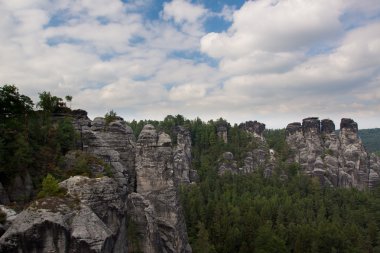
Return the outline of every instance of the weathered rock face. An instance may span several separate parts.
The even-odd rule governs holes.
[[[127,212],[125,208],[125,196],[119,194],[117,182],[113,179],[106,177],[91,179],[80,176],[74,176],[60,183],[61,187],[65,188],[70,195],[79,198],[81,202],[90,208],[103,222],[116,238],[114,238],[113,248],[113,252],[127,252]]]
[[[174,173],[176,177],[176,181],[183,184],[186,184],[197,181],[197,172],[191,169],[192,156],[191,155],[191,134],[189,130],[181,126],[177,126],[174,133],[177,133],[177,144],[174,148]]]
[[[108,161],[113,169],[114,178],[118,183],[121,195],[127,192],[128,214],[131,224],[136,224],[136,232],[139,239],[138,245],[132,244],[132,248],[141,250],[145,252],[190,252],[191,250],[187,242],[187,235],[184,220],[178,200],[177,183],[189,183],[191,177],[191,142],[190,133],[184,128],[178,128],[177,138],[178,144],[173,150],[170,136],[165,133],[158,134],[152,125],[146,125],[140,135],[137,144],[130,128],[122,121],[114,121],[107,126],[103,118],[95,118],[89,129],[82,132],[85,145],[87,151]]]
[[[217,126],[217,133],[218,139],[222,140],[224,143],[228,143],[228,131],[227,124],[223,125],[221,125]]]
[[[18,214],[12,223],[11,227],[6,231],[0,239],[0,252],[100,252],[127,252],[127,246],[124,234],[124,238],[119,237],[123,230],[126,231],[123,220],[124,204],[117,193],[118,189],[117,183],[113,180],[106,177],[98,179],[89,179],[85,177],[76,176],[61,183],[62,186],[68,189],[69,196],[64,198],[50,197],[36,201],[25,210]]]
[[[86,129],[82,129],[82,145],[85,151],[95,155],[105,161],[110,165],[114,177],[118,183],[121,190],[121,192],[130,192],[134,191],[135,185],[135,172],[134,165],[135,153],[133,130],[122,121],[113,121],[108,126],[103,118],[95,118],[91,124],[91,128]]]
[[[265,129],[265,124],[261,123],[257,121],[248,121],[244,123],[241,123],[239,126],[239,128],[244,130],[250,133],[254,134],[258,136],[262,136]]]
[[[293,154],[290,161],[300,163],[306,174],[312,175],[318,177],[322,184],[341,187],[355,187],[360,189],[364,189],[368,187],[372,188],[379,180],[380,167],[379,162],[373,155],[373,159],[367,154],[357,133],[358,129],[357,123],[350,119],[342,119],[340,133],[336,135],[334,123],[330,120],[326,119],[320,122],[317,117],[304,119],[302,125],[299,123],[292,123],[287,126],[286,131],[286,140]]]
[[[153,207],[156,222],[159,234],[160,242],[163,252],[192,252],[188,242],[185,223],[178,197],[178,192],[176,179],[174,171],[173,158],[173,153],[170,141],[170,137],[164,133],[158,134],[152,125],[146,125],[141,132],[138,139],[136,147],[136,192],[146,201],[145,205]],[[143,216],[137,220],[144,220]],[[146,217],[146,213],[141,214]]]
[[[234,158],[233,154],[230,152],[226,152],[222,154],[222,158],[219,161],[218,175],[223,175],[227,173],[228,172],[234,174],[239,174],[240,172],[239,168],[238,167],[237,162]]]
[[[150,253],[191,252],[187,237],[186,227],[178,197],[178,184],[197,181],[197,172],[191,169],[191,136],[189,131],[182,127],[177,128],[177,145],[173,147],[170,136],[165,133],[157,133],[152,125],[145,126],[137,142],[130,127],[120,118],[108,124],[104,118],[95,118],[93,121],[89,120],[85,111],[79,110],[72,112],[74,128],[81,134],[77,145],[81,150],[102,159],[110,166],[113,178],[103,177],[99,179],[91,179],[84,177],[73,177],[59,184],[68,190],[68,196],[64,198],[48,198],[37,201],[17,216],[8,230],[9,225],[0,227],[1,232],[7,229],[0,241],[0,252],[113,252],[126,252],[130,251]],[[30,175],[26,174],[17,178],[11,186],[11,196],[0,186],[0,202],[6,204],[16,199],[27,198],[32,192]],[[68,167],[75,160],[76,152],[69,152],[66,157]]]
[[[252,136],[256,147],[250,151],[246,153],[243,162],[243,166],[240,168],[238,168],[237,161],[235,161],[231,152],[227,152],[223,154],[219,162],[218,174],[221,175],[228,171],[233,174],[244,174],[251,173],[260,169],[262,169],[265,177],[271,176],[276,163],[274,151],[269,149],[265,139],[263,136],[263,133],[265,129],[265,124],[255,121],[249,121],[239,125],[240,129],[244,130]]]
[[[3,214],[5,214],[5,221],[2,223],[0,223],[0,236],[3,235],[6,230],[10,227],[13,221],[17,216],[17,213],[12,209],[6,206],[2,205],[0,205],[0,212]]]
[[[149,200],[147,200],[141,195],[137,193],[132,193],[128,195],[128,200],[127,204],[128,208],[128,213],[130,225],[134,227],[135,238],[129,238],[129,249],[134,252],[157,253],[162,252],[162,242],[159,233],[157,225],[157,221],[155,216],[155,212],[154,208]]]

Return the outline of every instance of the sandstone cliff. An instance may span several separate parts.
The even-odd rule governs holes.
[[[74,177],[62,182],[61,186],[67,189],[68,195],[64,198],[51,197],[39,200],[33,203],[16,217],[0,240],[0,252],[168,252],[192,252],[187,238],[186,227],[178,195],[178,184],[191,182],[196,179],[196,173],[190,169],[191,163],[191,141],[189,131],[181,127],[177,129],[178,145],[173,147],[169,135],[157,132],[152,126],[148,125],[142,131],[137,142],[130,127],[120,118],[110,123],[106,122],[104,118],[96,118],[92,121],[88,119],[85,111],[77,110],[74,114],[74,125],[80,136],[77,145],[84,152],[94,155],[104,160],[111,168],[112,178],[91,179],[84,177]],[[0,184],[0,196],[4,202],[9,203],[8,196],[4,194]]]
[[[286,129],[286,140],[291,150],[292,154],[289,160],[300,164],[304,170],[306,174],[318,177],[322,184],[340,187],[354,187],[361,189],[372,188],[379,180],[379,162],[377,157],[373,155],[371,156],[367,153],[358,135],[358,124],[351,119],[342,118],[340,125],[340,131],[336,133],[334,124],[331,120],[325,119],[321,121],[316,117],[303,119],[302,124],[297,122],[289,124]]]
[[[51,197],[35,201],[26,209],[19,214],[13,221],[11,226],[0,239],[0,252],[118,252],[126,252],[127,248],[127,243],[125,239],[125,225],[124,204],[121,200],[118,191],[117,183],[112,179],[105,177],[98,179],[89,179],[85,177],[75,176],[61,183],[61,186],[68,190],[68,194],[65,198]]]

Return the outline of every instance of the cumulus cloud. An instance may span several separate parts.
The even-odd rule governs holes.
[[[147,118],[161,119],[168,114],[182,114],[191,118],[199,116],[205,119],[224,117],[234,122],[257,119],[263,121],[270,127],[285,127],[286,123],[310,116],[330,117],[337,120],[341,117],[354,117],[361,126],[379,127],[380,67],[380,4],[378,0],[355,1],[267,0],[247,1],[239,7],[225,6],[219,13],[208,9],[198,1],[182,0],[164,1],[155,19],[147,18],[145,11],[157,2],[151,0],[122,2],[117,0],[76,1],[72,0],[45,1],[37,0],[23,1],[0,1],[0,64],[1,68],[0,79],[3,83],[14,83],[25,93],[36,99],[37,92],[47,90],[59,96],[72,95],[74,99],[72,106],[87,109],[92,117],[103,115],[108,109],[113,109],[128,120]],[[212,17],[221,17],[231,23],[223,32],[206,31],[206,22]]]
[[[167,20],[173,19],[174,21],[175,22],[180,24],[185,22],[194,23],[206,15],[207,11],[203,6],[199,5],[195,5],[190,2],[191,1],[183,0],[173,0],[173,1],[166,3],[164,3],[163,12],[163,17],[166,21]]]

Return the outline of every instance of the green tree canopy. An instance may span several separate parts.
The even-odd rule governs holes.
[[[34,106],[32,100],[27,96],[20,94],[17,87],[13,85],[6,85],[0,87],[0,116],[3,120],[10,117],[16,116],[23,115],[32,111]]]

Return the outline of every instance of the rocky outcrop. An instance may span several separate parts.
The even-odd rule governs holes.
[[[64,198],[49,198],[36,201],[28,208],[19,214],[11,226],[0,239],[0,252],[126,252],[130,251],[150,253],[191,252],[187,237],[186,227],[178,197],[178,184],[192,182],[197,179],[197,173],[191,169],[191,136],[189,131],[182,127],[176,127],[177,143],[173,148],[170,136],[165,133],[157,133],[152,125],[145,126],[137,142],[130,127],[121,118],[109,123],[99,117],[90,122],[85,111],[76,111],[73,115],[73,124],[80,134],[77,146],[84,152],[100,158],[110,167],[113,178],[104,177],[93,179],[77,176],[60,183],[61,187],[66,188],[68,195]],[[13,184],[13,194],[25,195],[25,192],[17,193],[18,185],[29,183],[28,175],[24,175]],[[76,152],[68,152],[65,160],[68,166],[75,161]],[[2,194],[2,201],[7,202],[7,195]]]
[[[177,180],[175,180],[181,184],[186,184],[197,181],[197,172],[191,169],[192,158],[191,153],[191,134],[189,130],[182,126],[176,126],[175,131],[177,138],[177,144],[174,148],[174,173]]]
[[[91,128],[83,129],[81,133],[84,151],[95,155],[103,160],[110,165],[113,176],[119,185],[121,192],[133,192],[135,187],[135,171],[134,167],[135,151],[135,140],[132,129],[122,121],[114,121],[107,125],[104,118],[95,118],[91,124]]]
[[[330,119],[325,119],[321,121],[315,117],[304,119],[302,123],[292,123],[287,126],[286,131],[286,140],[293,154],[289,161],[299,163],[303,169],[305,173],[319,178],[322,184],[340,187],[355,187],[359,189],[372,188],[379,180],[380,169],[378,160],[367,153],[358,135],[358,124],[351,119],[345,118],[341,120],[339,135],[335,130],[335,125]]]
[[[246,121],[248,122],[242,123],[239,126],[240,129],[244,130],[249,133],[253,134],[256,136],[262,136],[265,129],[265,124],[261,123],[257,121]]]
[[[225,122],[219,122],[216,127],[217,127],[217,133],[218,139],[223,141],[224,143],[228,143],[228,124]]]
[[[102,221],[112,233],[113,237],[113,252],[127,252],[127,211],[125,207],[126,197],[125,195],[120,195],[117,182],[113,179],[106,177],[90,179],[82,176],[74,176],[60,183],[60,186],[66,189],[69,195],[80,199],[81,203],[89,207]]]
[[[223,153],[221,158],[219,161],[218,173],[219,175],[223,175],[227,173],[228,172],[232,174],[239,174],[240,172],[239,167],[238,169],[237,161],[233,159],[235,158],[231,152],[227,152]]]
[[[173,154],[169,135],[162,133],[158,134],[152,125],[146,125],[141,132],[138,139],[136,147],[136,191],[143,199],[148,209],[153,208],[159,236],[160,244],[163,252],[192,252],[188,242],[185,223],[178,197],[177,183],[174,171]],[[149,215],[145,211],[139,219],[142,220]]]
[[[118,194],[118,187],[115,181],[107,177],[96,179],[91,179],[84,177],[76,176],[61,183],[61,186],[67,188],[68,194],[66,197],[50,197],[33,202],[29,207],[17,215],[11,226],[0,239],[0,252],[118,252],[127,252],[126,229],[124,210],[124,204],[121,200]],[[123,233],[123,237],[119,236]]]
[[[239,125],[240,129],[246,131],[252,138],[253,136],[251,145],[255,147],[250,151],[246,152],[242,167],[238,167],[237,162],[234,158],[232,152],[225,152],[219,161],[218,174],[221,175],[225,174],[227,171],[233,174],[243,174],[252,173],[260,169],[264,171],[263,172],[265,177],[270,177],[276,164],[276,160],[275,156],[274,151],[269,149],[265,139],[263,135],[265,128],[265,124],[255,121],[248,121]]]
[[[0,214],[4,215],[6,217],[2,218],[5,220],[1,220],[0,225],[0,236],[4,234],[4,233],[11,225],[13,221],[17,216],[17,213],[12,209],[6,206],[2,205],[0,205]]]
[[[162,252],[163,247],[158,228],[154,208],[149,200],[147,200],[141,195],[137,193],[132,193],[128,195],[128,200],[127,204],[128,208],[129,226],[132,236],[130,233],[128,238],[129,242],[129,249],[133,252],[158,253]]]

